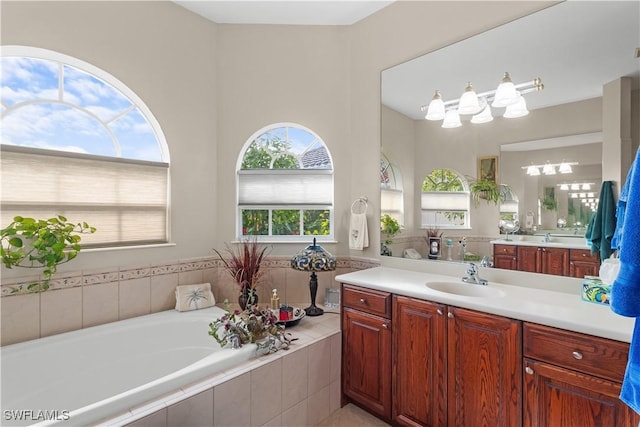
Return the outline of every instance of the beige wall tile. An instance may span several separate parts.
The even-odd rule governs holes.
[[[15,295],[1,298],[1,322],[0,326],[1,338],[1,344],[6,345],[38,338],[40,337],[40,294],[25,294],[23,295]]]
[[[310,303],[310,292],[309,288],[310,274],[309,272],[303,272],[291,269],[285,269],[286,287],[285,294],[281,298],[282,301],[292,304],[298,304],[307,307]]]
[[[40,328],[42,337],[64,332],[70,331],[82,328],[82,287],[70,288],[45,292],[41,294],[41,305]]]
[[[168,407],[167,414],[167,427],[202,427],[213,426],[213,388],[203,392]]]
[[[125,427],[167,427],[167,409],[165,408],[161,410],[149,415],[142,418],[132,423],[129,424]]]
[[[277,416],[263,424],[262,427],[281,427],[282,425],[282,416],[283,415],[279,414]]]
[[[150,313],[150,276],[144,278],[120,281],[119,286],[119,319],[121,320]]]
[[[219,385],[214,388],[214,422],[216,427],[249,426],[251,421],[251,412],[248,407],[251,395],[251,374],[247,373]]]
[[[342,353],[342,347],[341,332],[333,335],[329,338],[330,342],[330,381],[340,380],[341,369]]]
[[[284,411],[296,405],[307,398],[308,388],[308,348],[304,347],[282,357],[282,410]]]
[[[279,358],[271,362],[255,369],[251,371],[251,426],[260,426],[276,416],[281,412],[282,402],[282,359]]]
[[[305,399],[299,403],[291,408],[287,410],[282,412],[282,427],[297,427],[309,425],[307,422],[307,415],[308,413],[307,408],[308,404],[307,399]]]
[[[169,274],[151,277],[151,312],[153,313],[170,309],[175,308],[175,289],[178,285],[178,273]]]
[[[308,395],[310,396],[329,385],[330,381],[331,342],[329,338],[326,338],[315,343],[309,346],[308,355],[309,353],[309,382]]]
[[[182,285],[196,284],[203,283],[203,270],[192,270],[190,271],[181,271],[178,273],[179,277],[179,284]]]
[[[307,407],[308,414],[307,415],[307,425],[312,426],[316,425],[330,415],[330,387],[326,386],[316,393],[309,396]]]
[[[82,317],[83,327],[88,327],[111,322],[118,320],[119,313],[118,308],[118,282],[110,282],[100,284],[83,286],[82,309]]]
[[[329,386],[330,400],[330,413],[333,413],[341,408],[341,400],[342,396],[341,389],[341,380],[337,380],[332,382]]]

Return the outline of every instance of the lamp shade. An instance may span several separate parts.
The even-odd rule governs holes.
[[[505,72],[504,76],[501,82],[496,91],[494,99],[492,106],[497,108],[502,107],[506,107],[516,103],[518,94],[514,84],[512,82],[508,72]]]
[[[529,114],[529,112],[527,108],[525,99],[518,92],[517,97],[517,101],[513,104],[507,106],[505,112],[503,116],[505,118],[517,118],[525,116]]]
[[[442,124],[442,128],[454,128],[461,127],[462,125],[458,111],[454,109],[447,111],[444,120]]]
[[[444,119],[445,115],[445,108],[444,103],[442,100],[440,92],[436,90],[435,94],[428,107],[427,112],[425,119],[430,120],[440,120]]]
[[[479,114],[474,115],[471,119],[471,123],[478,124],[480,124],[489,122],[493,121],[493,117],[491,112],[491,108],[488,104]]]
[[[469,82],[466,88],[459,101],[458,110],[458,114],[475,114],[480,111],[480,107],[478,97],[471,84]]]
[[[562,162],[559,167],[559,172],[563,174],[565,174],[572,173],[572,168],[570,164],[566,162]]]
[[[527,167],[527,175],[532,176],[538,176],[540,175],[540,171],[538,167],[534,165],[531,165]]]
[[[316,244],[316,240],[314,237],[313,243],[297,253],[291,260],[291,268],[301,271],[332,271],[336,269],[336,258],[333,256],[321,246]]]

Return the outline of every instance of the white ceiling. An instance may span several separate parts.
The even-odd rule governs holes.
[[[428,104],[436,90],[440,90],[444,101],[459,98],[469,80],[478,93],[495,89],[507,70],[516,84],[540,77],[545,87],[543,91],[525,95],[529,110],[602,96],[602,85],[623,76],[633,76],[633,87],[637,89],[640,78],[640,59],[635,57],[635,49],[640,47],[640,1],[569,1],[561,3],[471,38],[384,71],[382,78],[382,103],[414,119],[425,119],[419,107]]]
[[[212,1],[200,0],[174,0],[175,3],[216,23],[249,24],[313,25],[350,25],[372,14],[390,4],[393,1],[347,0],[338,1],[324,0],[293,0],[285,1],[263,0],[254,1],[242,0],[226,1],[216,0]]]

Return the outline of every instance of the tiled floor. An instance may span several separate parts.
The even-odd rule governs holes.
[[[363,427],[374,426],[379,427],[390,426],[388,424],[370,414],[358,407],[352,404],[348,404],[337,411],[320,423],[318,426],[325,427]]]

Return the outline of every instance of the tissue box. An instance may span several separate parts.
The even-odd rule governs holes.
[[[587,276],[582,283],[582,289],[581,296],[584,301],[608,305],[610,304],[611,290],[611,285],[606,284],[597,277]]]

